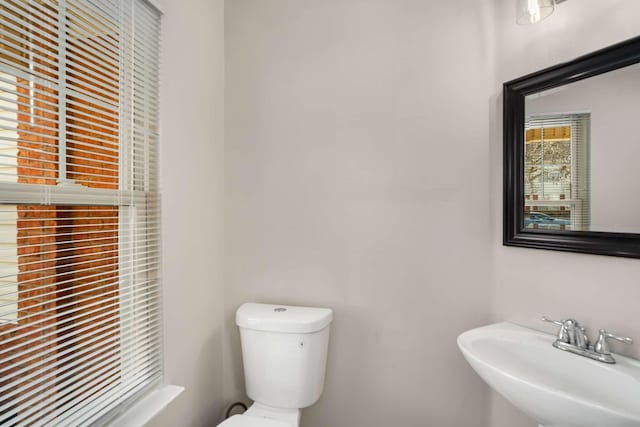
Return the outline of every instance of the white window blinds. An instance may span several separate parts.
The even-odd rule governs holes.
[[[528,117],[525,123],[525,157],[524,161],[525,215],[525,227],[530,228],[555,229],[581,231],[589,230],[591,220],[589,148],[590,113],[567,113],[566,114],[540,115]],[[534,219],[530,214],[536,212],[547,216],[538,215]]]
[[[2,0],[0,7],[0,425],[17,426],[87,425],[104,423],[120,408],[161,380],[159,290],[159,210],[157,180],[159,12],[144,0]]]

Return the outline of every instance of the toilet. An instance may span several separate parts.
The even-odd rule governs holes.
[[[241,344],[247,396],[255,401],[244,414],[233,416],[221,423],[218,427],[299,427],[301,410],[316,403],[323,391],[328,344],[333,313],[331,309],[250,303],[245,303],[236,311],[236,323],[240,330]]]

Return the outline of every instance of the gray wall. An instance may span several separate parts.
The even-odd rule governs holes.
[[[455,346],[455,336],[463,330],[493,321],[508,320],[539,328],[538,315],[577,316],[592,330],[601,326],[640,338],[640,325],[636,320],[640,300],[639,263],[632,260],[501,247],[501,82],[638,34],[639,1],[566,1],[551,18],[534,27],[515,27],[512,0],[461,1],[403,0],[230,0],[226,2],[227,135],[223,153],[224,46],[223,0],[166,1],[164,7],[162,111],[163,261],[164,265],[165,363],[167,382],[184,385],[188,390],[153,422],[153,426],[203,426],[217,423],[225,404],[243,397],[240,343],[232,315],[239,304],[249,300],[333,307],[335,315],[325,393],[317,405],[304,411],[304,427],[451,426],[531,427],[535,425],[498,396],[493,396],[466,364]],[[640,357],[636,346],[628,352]]]
[[[487,322],[490,304],[489,115],[488,95],[493,81],[493,6],[490,1],[360,0],[231,0],[226,2],[226,100],[225,175],[226,207],[225,309],[228,336],[225,341],[225,386],[227,403],[244,396],[239,337],[233,319],[235,309],[245,301],[272,302],[330,307],[335,310],[325,391],[319,403],[303,412],[304,427],[442,426],[485,426],[488,405],[486,388],[463,360],[454,341],[459,332]]]
[[[509,248],[501,246],[502,182],[501,82],[506,81],[604,47],[637,35],[639,30],[640,3],[636,0],[612,0],[604,2],[595,0],[569,1],[558,6],[555,14],[538,25],[521,27],[514,24],[512,0],[497,0],[497,69],[497,79],[492,98],[492,197],[494,285],[493,292],[493,321],[510,320],[520,324],[551,332],[555,329],[539,322],[541,314],[558,318],[573,316],[582,321],[591,332],[603,327],[624,335],[640,338],[640,323],[637,318],[640,307],[640,262],[634,260],[518,248]],[[535,423],[522,415],[500,397],[493,394],[490,427],[534,427]],[[626,347],[616,346],[616,351],[640,357],[640,345]]]
[[[161,97],[161,141],[162,241],[165,381],[186,387],[184,393],[151,423],[151,427],[213,426],[223,413],[222,359],[223,297],[223,221],[224,57],[224,0],[167,0],[160,4],[163,11]]]

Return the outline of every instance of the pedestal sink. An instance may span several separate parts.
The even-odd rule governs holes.
[[[461,334],[458,338],[458,345],[468,363],[485,382],[526,414],[545,427],[640,427],[640,362],[620,355],[614,355],[618,363],[610,365],[557,349],[552,346],[555,336],[505,322],[474,329]]]

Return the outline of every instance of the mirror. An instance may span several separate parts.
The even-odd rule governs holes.
[[[504,244],[509,245],[640,258],[640,133],[636,124],[640,119],[640,36],[579,58],[573,61],[540,71],[504,84]]]

